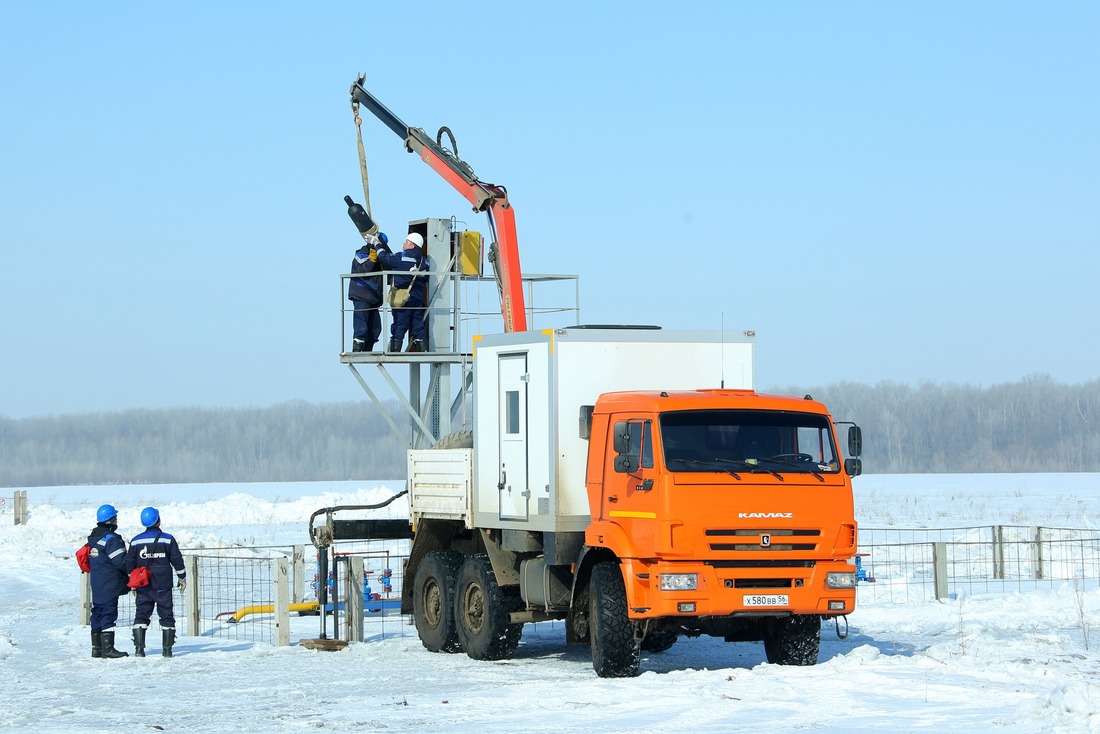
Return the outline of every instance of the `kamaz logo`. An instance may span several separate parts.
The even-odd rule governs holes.
[[[793,519],[793,513],[769,512],[761,513],[754,512],[750,513],[739,513],[738,517],[742,519],[776,518],[789,519]]]

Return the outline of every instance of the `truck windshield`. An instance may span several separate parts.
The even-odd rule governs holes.
[[[817,475],[839,472],[840,464],[827,417],[818,414],[778,411],[725,410],[671,412],[660,416],[660,437],[665,463],[670,471],[703,472],[758,471],[774,474],[805,472]]]

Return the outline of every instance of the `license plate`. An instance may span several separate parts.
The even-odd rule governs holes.
[[[747,607],[764,607],[789,606],[789,596],[785,594],[779,594],[775,595],[743,595],[743,605]]]

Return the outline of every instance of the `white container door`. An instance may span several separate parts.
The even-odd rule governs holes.
[[[529,512],[528,505],[530,496],[528,470],[528,387],[527,354],[500,355],[499,361],[499,411],[500,461],[498,480],[500,519],[527,521]]]

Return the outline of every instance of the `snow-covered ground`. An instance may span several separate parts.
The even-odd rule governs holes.
[[[805,668],[767,665],[761,645],[709,639],[682,640],[664,654],[645,654],[639,678],[610,680],[595,677],[586,648],[566,647],[561,623],[529,624],[514,659],[491,663],[426,652],[414,634],[391,635],[334,653],[212,637],[180,636],[173,659],[160,658],[154,625],[149,658],[90,659],[89,632],[77,623],[79,574],[71,554],[84,542],[98,505],[109,501],[120,509],[120,529],[127,537],[139,531],[138,514],[148,504],[156,505],[183,547],[308,543],[305,520],[324,505],[376,503],[401,487],[395,482],[324,482],[314,483],[30,488],[30,523],[13,527],[10,513],[0,520],[0,730],[37,732],[162,731],[191,732],[407,731],[450,732],[674,732],[911,731],[1100,732],[1100,638],[1088,639],[1100,625],[1100,594],[1095,581],[1026,593],[961,595],[945,602],[895,603],[863,602],[850,618],[851,635],[843,641],[826,625],[819,665]],[[856,479],[857,517],[864,526],[937,527],[996,523],[1091,528],[1100,516],[1100,475],[1094,474],[864,476]],[[383,515],[400,516],[406,508],[399,499]],[[125,628],[117,646],[132,651]],[[316,631],[318,617],[296,619]]]

